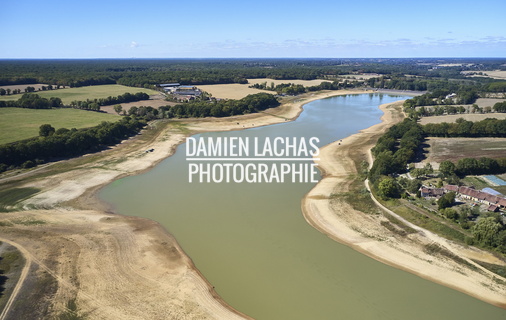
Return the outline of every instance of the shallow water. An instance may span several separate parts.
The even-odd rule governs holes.
[[[114,206],[119,213],[143,217],[158,221],[170,232],[225,301],[235,308],[257,319],[506,319],[506,311],[450,289],[378,262],[330,239],[308,225],[302,215],[300,207],[303,196],[314,186],[310,183],[237,184],[233,183],[189,183],[184,143],[179,146],[176,153],[145,174],[125,178],[112,183],[99,192],[100,197]],[[296,121],[240,131],[208,133],[196,137],[293,137],[319,137],[321,146],[350,135],[379,122],[382,113],[377,107],[381,104],[404,99],[410,97],[379,94],[341,96],[315,101],[304,106],[304,111]]]

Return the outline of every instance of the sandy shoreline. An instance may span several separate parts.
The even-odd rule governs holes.
[[[412,224],[377,203],[377,204],[419,232],[401,237],[381,226],[381,221],[387,221],[387,218],[370,215],[357,211],[344,201],[331,201],[332,195],[350,191],[350,186],[357,169],[351,157],[359,155],[370,163],[372,158],[370,151],[376,138],[391,125],[403,119],[400,113],[393,110],[396,103],[379,107],[385,112],[382,118],[382,122],[344,139],[340,142],[335,142],[321,148],[319,166],[323,173],[323,178],[305,197],[302,202],[303,214],[308,223],[331,238],[388,265],[407,271],[432,281],[439,283],[500,307],[506,308],[506,286],[498,284],[494,279],[506,280],[474,263],[471,259],[476,257],[476,252],[480,252],[482,259],[495,260],[493,255],[480,250],[470,250]],[[477,270],[461,265],[450,259],[429,254],[423,250],[423,245],[435,243],[461,257],[474,266]]]
[[[199,316],[218,319],[248,318],[223,302],[169,233],[156,223],[145,219],[107,214],[103,205],[95,196],[96,191],[101,187],[119,178],[144,172],[174,153],[175,148],[189,135],[201,132],[237,130],[279,123],[295,119],[302,111],[302,106],[308,102],[336,95],[366,93],[372,92],[357,91],[326,92],[295,98],[279,107],[260,113],[228,118],[187,120],[177,121],[185,125],[185,132],[170,125],[150,141],[139,143],[128,141],[99,160],[81,164],[71,170],[24,183],[22,187],[37,187],[44,191],[24,202],[26,208],[57,208],[46,210],[29,210],[6,215],[2,221],[13,221],[21,216],[28,219],[41,219],[48,222],[42,226],[17,226],[9,230],[31,231],[30,235],[8,232],[9,240],[22,244],[40,265],[46,266],[57,274],[58,289],[51,306],[53,315],[65,309],[65,302],[74,296],[81,312],[97,317],[106,309],[108,314],[127,319],[175,315],[180,317]],[[362,152],[366,156],[375,134],[384,130],[393,121],[386,112],[381,123],[343,140],[340,146],[335,143],[322,148],[320,165],[325,171],[324,179],[303,199],[303,212],[309,223],[331,237],[383,262],[406,270],[437,282],[443,282],[445,277],[459,272],[448,270],[457,267],[448,261],[425,262],[427,269],[415,268],[419,261],[404,251],[415,249],[423,253],[419,246],[421,233],[407,239],[407,246],[393,236],[388,242],[389,246],[364,240],[364,235],[350,228],[359,222],[343,216],[345,205],[339,208],[328,199],[331,193],[347,190],[346,175],[355,172],[354,165],[346,152]],[[502,287],[501,297],[488,292],[475,283],[479,281],[491,282],[489,277],[480,274],[476,281],[465,282],[466,276],[452,278],[459,283],[447,281],[443,284],[475,296],[479,286],[479,299],[504,307],[506,292]],[[385,229],[366,215],[357,213],[366,220],[365,230],[383,236]],[[119,253],[109,250],[107,263],[102,263],[104,251],[89,250],[96,247],[107,250],[121,242],[126,242],[117,249]],[[118,288],[112,285],[91,285],[100,281],[108,282],[115,281],[121,284],[121,299],[115,299]],[[79,249],[76,255],[60,246],[62,240]],[[137,277],[157,280],[148,287],[139,282]],[[131,269],[120,272],[110,265],[125,264]],[[72,291],[61,279],[71,277]],[[130,263],[142,259],[142,268]],[[148,146],[156,151],[151,153],[144,152]],[[94,296],[101,297],[101,302],[88,298]],[[340,153],[339,161],[332,155],[336,152]],[[40,245],[48,245],[47,250],[40,250]],[[55,235],[38,238],[42,233]],[[35,238],[40,240],[38,244],[33,244]],[[147,299],[138,299],[144,293]],[[51,269],[56,260],[58,267]],[[425,255],[424,261],[433,257]],[[164,261],[171,261],[165,268]],[[167,299],[160,300],[160,294]],[[156,308],[151,300],[156,301]]]
[[[103,186],[119,178],[144,172],[174,153],[175,149],[187,136],[201,132],[237,130],[280,123],[295,119],[302,111],[302,106],[308,102],[336,95],[364,93],[364,91],[335,91],[296,97],[276,108],[259,113],[227,118],[181,120],[168,125],[153,137],[142,140],[142,136],[150,137],[150,131],[109,150],[58,163],[0,181],[4,187],[32,187],[42,189],[39,193],[23,202],[24,211],[5,214],[0,217],[0,231],[5,239],[22,246],[32,259],[34,267],[28,278],[44,278],[42,271],[49,271],[55,284],[47,288],[43,296],[37,297],[29,285],[23,285],[20,295],[32,300],[43,299],[45,303],[37,307],[46,310],[43,315],[56,317],[68,311],[66,305],[74,300],[80,313],[95,318],[141,319],[162,317],[232,319],[249,317],[229,306],[222,300],[169,233],[157,223],[141,218],[123,216],[119,214],[110,215],[109,209],[96,196],[96,192]],[[9,313],[19,315],[23,310],[13,308]],[[130,261],[142,261],[141,268]],[[139,279],[157,279],[139,283]],[[155,127],[161,124],[156,121],[149,126]],[[144,152],[153,147],[155,152]],[[50,301],[44,296],[53,296]],[[60,165],[67,169],[59,170]]]

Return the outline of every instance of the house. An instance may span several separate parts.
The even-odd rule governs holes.
[[[458,193],[460,194],[462,198],[470,200],[475,201],[483,202],[484,199],[485,201],[486,193],[473,189],[475,188],[462,186],[459,189]]]
[[[485,204],[489,206],[490,209],[493,206],[495,206],[498,208],[506,208],[506,199],[498,196],[499,193],[495,192],[497,194],[488,193],[486,188],[481,191],[477,190],[472,187],[461,186],[459,187],[455,185],[445,185],[443,190],[456,192],[461,198],[476,202],[480,202]]]
[[[459,186],[455,185],[446,185],[445,184],[444,189],[449,192],[454,192],[458,193],[459,189]]]
[[[486,194],[486,196],[483,202],[488,205],[495,205],[500,201],[498,200],[502,199],[494,195],[490,194]]]
[[[438,198],[442,196],[444,193],[444,189],[442,188],[426,188],[422,187],[420,190],[422,198],[423,197],[434,197]]]
[[[487,209],[487,211],[494,212],[498,212],[499,210],[498,206],[494,205],[490,205]]]

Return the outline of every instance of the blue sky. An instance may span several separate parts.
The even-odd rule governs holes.
[[[506,0],[457,1],[433,0],[417,1],[339,0],[287,1],[283,0],[229,1],[220,0],[210,1],[197,0],[189,1],[119,1],[113,0],[69,1],[17,1],[7,0],[0,7],[0,58],[129,58],[302,57],[357,58],[370,57],[506,57],[506,26],[504,19]]]

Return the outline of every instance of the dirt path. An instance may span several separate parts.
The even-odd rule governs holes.
[[[2,237],[0,237],[0,241],[5,242],[16,248],[20,252],[21,252],[24,257],[25,261],[22,271],[14,289],[11,294],[4,308],[0,314],[0,320],[5,320],[10,310],[12,305],[19,293],[27,276],[31,266],[32,260],[31,256],[25,248],[18,244]]]

